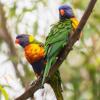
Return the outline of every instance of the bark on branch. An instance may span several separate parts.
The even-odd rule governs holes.
[[[54,73],[60,66],[66,57],[67,57],[73,46],[79,38],[80,37],[80,33],[83,28],[85,25],[90,15],[91,14],[95,4],[97,0],[90,0],[90,1],[87,8],[84,13],[77,28],[74,33],[69,39],[67,44],[61,52],[60,52],[58,60],[56,62],[52,67],[50,71],[49,76],[53,75]],[[42,76],[30,87],[29,87],[27,91],[17,98],[14,100],[26,100],[28,98],[32,96],[32,94],[35,94],[33,93],[41,87]],[[47,82],[47,79],[46,80]]]

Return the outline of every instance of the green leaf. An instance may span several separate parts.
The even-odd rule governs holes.
[[[5,100],[9,100],[9,98],[8,94],[4,88],[0,85],[0,90],[3,95],[5,98]]]

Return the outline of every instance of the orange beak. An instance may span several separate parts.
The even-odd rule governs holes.
[[[19,39],[16,39],[15,42],[17,44],[19,44]]]
[[[65,13],[66,12],[62,9],[60,10],[60,14],[63,16]]]

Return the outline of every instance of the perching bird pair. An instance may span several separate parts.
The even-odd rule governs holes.
[[[57,23],[53,24],[49,33],[49,34],[46,39],[44,46],[43,45],[43,44],[37,41],[36,40],[32,35],[22,34],[17,36],[16,39],[16,43],[22,46],[24,49],[25,54],[26,58],[28,61],[32,66],[35,73],[37,77],[38,78],[43,70],[44,70],[42,84],[41,82],[42,86],[45,82],[46,77],[47,77],[49,72],[51,68],[55,63],[60,52],[67,43],[70,33],[76,29],[78,25],[78,20],[76,19],[70,6],[66,5],[64,5],[59,7],[59,21]],[[54,75],[50,77],[48,83],[50,84],[54,91],[57,98],[57,100],[63,100],[61,84],[61,80],[59,70],[57,70],[54,74]]]

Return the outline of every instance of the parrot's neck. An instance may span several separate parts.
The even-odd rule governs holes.
[[[75,18],[75,16],[70,17],[72,18],[66,16],[61,16],[60,14],[60,19],[59,17],[60,21],[63,21],[73,18]]]
[[[65,21],[66,19],[70,19],[65,16],[63,16],[59,15],[60,22],[61,21]]]

